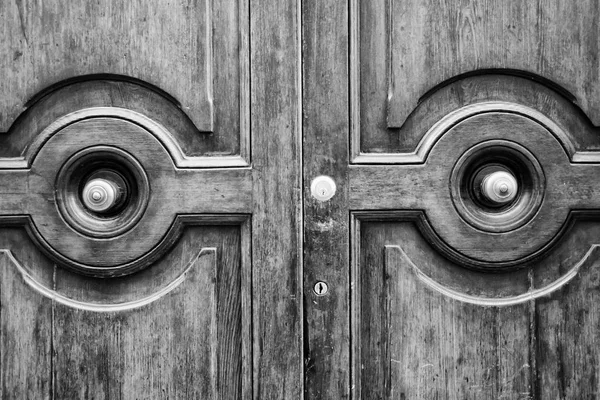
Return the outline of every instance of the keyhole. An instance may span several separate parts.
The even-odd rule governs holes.
[[[314,287],[314,291],[316,295],[321,296],[325,295],[328,291],[328,287],[326,283],[321,281],[320,281],[316,283]]]

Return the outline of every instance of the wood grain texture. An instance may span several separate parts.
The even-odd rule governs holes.
[[[596,367],[598,356],[598,312],[596,302],[598,249],[592,247],[600,229],[596,221],[583,222],[574,227],[549,256],[542,260],[528,264],[522,270],[504,274],[489,274],[466,270],[445,260],[431,248],[412,223],[364,221],[359,224],[355,237],[357,260],[352,270],[356,280],[352,296],[354,385],[356,398],[409,398],[538,399],[553,398],[570,399],[593,398],[598,390]],[[501,299],[510,297],[517,293],[530,293],[567,273],[574,265],[578,265],[575,277],[541,297],[502,307],[503,302],[471,304],[451,298],[425,283],[418,274],[422,273],[462,293]]]
[[[302,133],[300,95],[300,3],[295,0],[277,1],[250,1],[251,48],[252,160],[253,170],[252,261],[254,266],[252,280],[254,351],[254,399],[294,399],[302,397],[302,290],[301,177],[301,137]]]
[[[490,3],[479,1],[458,3],[446,2],[441,4],[408,2],[396,3],[382,0],[372,1],[356,1],[351,2],[353,22],[351,26],[353,48],[351,70],[353,136],[356,136],[353,155],[357,156],[359,151],[380,153],[404,151],[412,148],[412,141],[419,126],[442,108],[449,110],[455,101],[469,101],[471,94],[486,95],[463,85],[454,86],[456,79],[468,77],[459,75],[471,68],[483,72],[483,76],[503,74],[516,78],[519,74],[509,68],[522,68],[542,76],[523,76],[532,83],[536,81],[555,89],[568,101],[581,107],[594,124],[598,126],[596,95],[590,85],[596,78],[592,72],[597,67],[594,54],[599,52],[593,27],[599,13],[593,2],[565,3],[557,1],[545,1],[534,4],[520,5],[516,2]],[[453,87],[446,101],[427,107],[422,106],[434,92],[445,88],[439,84],[445,79],[450,79],[445,83]],[[399,122],[388,128],[388,114],[398,114]],[[530,98],[543,97],[544,91],[526,91]],[[505,92],[521,96],[519,87]]]
[[[480,1],[460,2],[360,2],[360,61],[369,67],[360,75],[367,81],[378,80],[378,102],[384,100],[381,95],[389,96],[387,123],[389,127],[400,128],[423,94],[438,84],[467,72],[496,68],[523,71],[544,77],[565,88],[574,95],[575,99],[595,125],[600,125],[600,105],[595,87],[598,79],[596,75],[598,46],[597,35],[598,7],[594,1],[571,3],[553,0],[523,4],[517,1],[497,3]]]
[[[52,331],[53,313],[51,303],[39,293],[32,291],[8,257],[0,254],[0,325],[1,331],[0,342],[1,398],[6,399],[51,399],[53,387],[52,366]],[[18,256],[30,263],[39,263],[44,261],[44,257],[38,252],[27,252],[21,241],[27,239],[21,229],[7,229],[0,233],[1,248],[11,247]]]
[[[0,155],[13,158],[22,157],[30,153],[32,147],[38,149],[43,142],[39,143],[40,136],[45,136],[53,132],[50,128],[66,118],[72,118],[95,112],[95,116],[100,116],[99,109],[109,114],[128,111],[130,116],[137,115],[132,120],[144,126],[157,125],[168,134],[178,149],[184,162],[181,166],[210,167],[247,166],[249,158],[249,133],[246,125],[238,130],[237,126],[250,117],[247,112],[238,120],[238,116],[230,113],[227,120],[228,126],[219,127],[226,122],[218,122],[216,130],[212,135],[199,134],[193,124],[173,99],[167,94],[153,90],[142,82],[117,79],[114,75],[92,77],[88,80],[76,80],[64,86],[53,88],[36,100],[17,120],[6,135],[0,135]]]
[[[349,358],[348,289],[350,285],[348,273],[349,253],[348,190],[348,137],[349,125],[348,102],[348,36],[345,28],[348,24],[348,11],[346,2],[317,0],[303,2],[303,69],[304,81],[303,88],[304,140],[303,144],[304,164],[304,283],[305,399],[348,399],[350,383]],[[317,201],[310,193],[311,181],[319,175],[329,175],[336,184],[337,190],[333,198],[325,202]],[[313,288],[319,280],[327,283],[329,290],[325,296],[317,296]]]
[[[239,227],[188,228],[173,251],[137,279],[130,277],[110,280],[86,278],[56,267],[29,243],[21,229],[4,230],[0,238],[3,247],[11,246],[23,265],[33,269],[39,279],[51,279],[56,291],[70,297],[107,302],[139,296],[169,278],[170,270],[185,266],[189,257],[207,245],[216,244],[193,262],[180,284],[170,292],[150,303],[134,309],[121,309],[105,312],[74,308],[46,298],[37,304],[38,294],[24,280],[13,263],[2,261],[12,279],[4,281],[7,289],[3,293],[15,295],[21,291],[29,300],[21,299],[17,305],[10,305],[21,317],[2,311],[7,319],[3,325],[5,341],[2,348],[5,391],[13,389],[17,399],[26,390],[34,391],[28,398],[153,398],[159,395],[171,398],[251,398],[251,365],[250,294],[247,238],[242,240]],[[16,322],[21,324],[23,343],[15,348],[13,344],[16,336],[10,335]],[[26,335],[33,323],[37,327],[35,337]],[[3,300],[2,309],[9,306],[8,300]],[[44,268],[31,268],[37,262]],[[242,234],[246,235],[250,232],[245,227]],[[38,276],[44,271],[48,272],[47,276]],[[43,318],[45,309],[49,319]],[[23,352],[30,347],[34,352]],[[27,363],[21,358],[27,354]],[[38,314],[23,318],[31,313]]]
[[[6,15],[4,51],[13,56],[4,58],[6,62],[1,69],[14,71],[14,78],[4,81],[3,93],[13,93],[3,98],[1,119],[3,123],[1,128],[4,132],[23,109],[26,101],[43,88],[67,78],[95,73],[111,73],[135,77],[156,85],[179,98],[183,106],[201,130],[212,130],[213,118],[212,25],[213,13],[207,0],[191,4],[178,1],[168,5],[161,2],[128,4],[111,1],[97,3],[75,2],[66,7],[58,2],[19,2],[4,2],[2,13]],[[192,86],[197,90],[186,90]]]
[[[536,302],[535,313],[537,328],[536,332],[537,342],[537,364],[538,368],[536,388],[538,398],[584,399],[597,397],[600,392],[600,381],[598,377],[600,330],[598,299],[598,285],[600,279],[598,265],[600,254],[596,250],[569,285]],[[600,229],[597,221],[580,222],[572,233],[564,242],[565,250],[561,251],[554,259],[562,265],[554,268],[563,269],[577,256],[574,250],[581,243],[587,243],[597,240]],[[534,275],[534,284],[547,281],[546,271],[538,270]]]
[[[597,212],[595,189],[598,164],[597,152],[576,152],[579,142],[574,138],[594,134],[591,130],[575,135],[563,131],[559,125],[535,120],[533,114],[521,120],[520,106],[506,104],[505,114],[485,111],[486,103],[472,106],[481,112],[470,117],[457,118],[457,122],[440,136],[430,137],[431,131],[424,135],[418,149],[411,153],[398,155],[393,159],[402,165],[386,166],[355,166],[350,169],[350,207],[354,210],[423,210],[436,235],[440,237],[441,241],[467,257],[462,262],[475,265],[478,260],[498,266],[518,263],[539,256],[557,240],[566,227],[569,219],[578,215],[587,216]],[[541,162],[539,177],[543,200],[530,221],[518,229],[498,235],[496,231],[476,228],[461,213],[463,200],[455,195],[454,190],[461,184],[454,178],[457,162],[468,150],[487,141],[497,141],[498,139],[507,140],[506,144],[523,146],[518,154],[528,154],[533,163]],[[584,158],[586,163],[574,163],[576,157]],[[532,190],[524,184],[523,191]],[[571,213],[579,210],[581,214]],[[497,142],[501,148],[503,142]]]
[[[3,81],[2,88],[3,96],[0,105],[0,131],[6,131],[26,106],[26,102],[38,92],[48,86],[69,78],[98,73],[108,73],[134,77],[155,85],[168,92],[180,101],[182,107],[200,131],[213,131],[216,125],[226,128],[239,127],[240,106],[246,102],[248,92],[242,93],[247,87],[247,72],[248,48],[246,39],[248,27],[247,2],[176,1],[169,4],[157,1],[125,4],[111,0],[97,3],[74,2],[66,6],[59,2],[20,1],[4,2],[0,7],[0,15],[4,16],[2,50],[7,55],[0,64],[0,69],[10,73],[11,78]],[[214,94],[236,93],[234,96],[219,96],[218,104],[213,104]],[[239,143],[221,143],[222,150],[233,144],[239,148]],[[231,121],[229,114],[238,116],[237,121]]]
[[[48,127],[28,146],[20,166],[30,166],[28,175],[25,179],[21,176],[22,170],[13,170],[14,159],[4,159],[2,166],[8,169],[1,174],[6,183],[1,186],[8,192],[1,202],[6,212],[3,216],[29,214],[33,224],[31,231],[37,240],[56,261],[86,271],[85,265],[92,267],[111,267],[133,263],[140,266],[140,258],[155,252],[154,261],[169,247],[163,244],[172,243],[170,236],[179,234],[181,230],[173,229],[176,219],[183,215],[220,213],[225,214],[250,213],[252,201],[251,171],[247,169],[217,169],[177,168],[195,166],[195,157],[186,157],[170,134],[159,125],[132,112],[108,107],[89,109],[69,114]],[[139,222],[124,234],[121,240],[99,241],[93,234],[85,236],[76,233],[57,210],[55,194],[57,190],[55,185],[66,161],[84,149],[99,144],[116,147],[130,154],[139,164],[140,173],[147,176],[150,184],[143,193],[151,198]],[[136,269],[132,267],[120,268],[121,271]],[[117,118],[104,118],[105,114],[113,115]],[[107,257],[96,257],[103,252]],[[130,246],[134,240],[137,246]]]
[[[412,272],[410,266],[394,248],[378,249],[373,247],[397,238],[388,230],[366,227],[361,233],[361,257],[360,284],[357,288],[361,303],[361,313],[355,323],[361,323],[361,336],[357,346],[361,351],[355,365],[361,367],[360,391],[362,398],[409,399],[453,398],[470,399],[524,399],[529,390],[531,374],[529,363],[529,304],[503,308],[485,307],[461,303],[434,292],[424,286]]]

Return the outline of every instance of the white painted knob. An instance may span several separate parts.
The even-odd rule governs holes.
[[[481,192],[489,201],[498,205],[504,205],[509,203],[516,197],[518,190],[518,186],[516,178],[511,174],[505,171],[496,171],[484,177],[481,183]]]
[[[311,193],[314,198],[322,202],[327,201],[333,197],[336,191],[336,185],[332,178],[328,176],[318,176],[312,181],[311,186]]]
[[[117,184],[106,179],[98,178],[89,180],[84,187],[82,195],[82,201],[87,208],[95,212],[104,212],[110,209],[117,204],[118,200],[119,200],[120,190]]]

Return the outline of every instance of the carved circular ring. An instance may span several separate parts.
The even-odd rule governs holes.
[[[490,140],[478,144],[468,149],[459,159],[453,169],[450,179],[450,187],[453,203],[460,216],[471,225],[481,230],[489,232],[507,232],[517,229],[527,223],[536,214],[543,200],[545,187],[545,179],[542,168],[535,156],[524,147],[514,142],[505,140]],[[502,206],[498,207],[488,203],[480,194],[481,176],[495,173],[503,173],[516,179],[518,189],[515,199]]]
[[[150,191],[150,186],[147,175],[138,160],[129,153],[117,147],[101,145],[86,148],[76,153],[64,163],[56,178],[56,197],[58,209],[66,222],[72,227],[86,236],[100,238],[109,238],[118,236],[129,230],[139,221],[147,207]],[[82,197],[85,184],[94,176],[102,173],[109,176],[113,174],[115,180],[122,180],[126,187],[127,195],[120,201],[124,204],[116,206],[116,211],[108,214],[95,212],[85,205]]]

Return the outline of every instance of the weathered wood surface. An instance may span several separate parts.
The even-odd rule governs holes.
[[[4,216],[15,215],[30,215],[33,227],[31,231],[39,241],[56,260],[85,270],[85,265],[111,267],[139,262],[140,258],[153,252],[155,261],[181,231],[172,227],[184,222],[179,215],[218,214],[250,214],[252,206],[252,178],[250,169],[218,169],[178,168],[178,163],[190,165],[194,158],[185,158],[178,153],[179,149],[169,132],[159,129],[151,132],[152,126],[144,128],[127,120],[136,117],[133,113],[123,111],[112,118],[103,118],[101,110],[95,117],[78,121],[77,118],[90,118],[87,114],[72,118],[76,121],[55,127],[56,132],[50,127],[41,134],[42,139],[38,138],[29,146],[21,167],[29,166],[27,177],[23,179],[23,169],[7,169],[2,171],[2,189],[10,193],[0,201]],[[147,176],[148,184],[146,188],[138,188],[135,193],[149,198],[148,203],[126,206],[141,208],[143,212],[139,221],[118,240],[106,241],[98,240],[93,231],[85,236],[78,233],[65,221],[64,210],[59,213],[54,201],[49,201],[58,193],[59,207],[66,201],[60,197],[64,191],[54,186],[64,171],[64,164],[75,154],[87,148],[98,145],[109,146],[123,150],[139,163],[140,174]],[[3,159],[0,163],[3,167],[12,167],[15,159]],[[107,108],[106,114],[112,113],[111,109]]]
[[[352,101],[358,103],[353,118],[360,121],[361,133],[371,139],[362,142],[363,152],[385,152],[389,144],[396,142],[402,147],[403,138],[395,138],[397,131],[388,128],[400,128],[425,94],[437,85],[460,74],[484,69],[508,69],[525,71],[543,77],[566,89],[595,125],[600,125],[600,108],[597,70],[598,40],[598,17],[600,12],[595,1],[568,2],[556,0],[523,3],[519,1],[487,2],[482,1],[454,2],[411,1],[391,2],[385,0],[367,1],[353,0],[355,59],[356,79],[351,83],[359,87]]]
[[[239,227],[197,227],[188,229],[171,253],[140,275],[110,280],[85,277],[57,267],[32,246],[21,229],[4,230],[0,239],[2,248],[10,248],[18,264],[2,253],[3,290],[1,299],[3,338],[2,344],[3,398],[152,398],[158,393],[171,398],[251,398],[250,277],[248,259],[248,231],[240,233]],[[61,298],[49,299],[35,291],[30,280],[30,276],[37,281],[46,280]],[[180,282],[170,290],[137,307],[134,300],[170,282]],[[180,279],[175,281],[172,270],[179,270]],[[25,276],[18,266],[30,269]],[[100,310],[113,304],[113,309]]]
[[[49,300],[25,285],[22,276],[5,253],[0,253],[0,328],[2,333],[0,342],[1,362],[1,383],[0,394],[3,399],[52,399],[53,384],[52,363],[52,344],[53,338],[52,325],[53,317],[52,304]],[[20,229],[4,229],[0,234],[0,248],[10,249],[27,264],[39,264],[47,261],[39,251],[31,251],[22,243],[28,240],[24,231]],[[49,278],[52,274],[52,267],[42,272]]]
[[[387,123],[391,127],[400,127],[421,96],[438,84],[464,73],[488,69],[511,69],[527,72],[544,77],[565,88],[575,96],[577,102],[594,122],[599,126],[600,111],[596,86],[597,76],[593,73],[598,46],[595,29],[599,11],[595,2],[587,1],[574,3],[551,0],[524,4],[517,1],[495,3],[472,1],[467,3],[447,2],[360,2],[360,41],[361,59],[371,66],[364,76],[367,81],[378,75],[387,75],[386,90],[390,97]]]
[[[598,222],[581,223],[565,239],[552,255],[515,273],[493,275],[466,270],[449,262],[434,251],[425,241],[412,223],[379,222],[362,222],[359,236],[360,256],[354,271],[356,276],[353,298],[353,359],[355,394],[358,398],[414,399],[449,398],[474,399],[539,399],[554,398],[571,399],[594,398],[599,389],[595,369],[598,358],[598,306],[595,298],[598,283],[597,268],[598,251],[588,252],[598,234]],[[534,294],[537,288],[547,286],[569,272],[572,267],[577,268],[574,276],[567,282],[538,297]],[[445,293],[427,283],[420,274],[424,274],[447,288]],[[464,293],[463,301],[448,295],[453,291]],[[518,293],[531,293],[531,298],[519,298]],[[510,303],[502,303],[502,299],[510,299]]]
[[[296,399],[302,396],[302,284],[301,265],[302,261],[301,190],[302,181],[301,158],[302,129],[300,107],[300,7],[296,0],[271,1],[250,1],[251,50],[252,160],[254,181],[252,227],[253,296],[254,372],[254,397],[262,399]]]
[[[202,130],[212,130],[212,26],[213,14],[206,0],[191,6],[179,1],[169,4],[157,2],[122,3],[117,1],[90,2],[72,2],[67,6],[59,2],[2,2],[0,12],[5,22],[2,42],[3,62],[0,66],[4,71],[11,71],[11,79],[3,79],[0,109],[0,131],[6,131],[25,107],[26,102],[42,89],[66,79],[96,73],[112,73],[140,79],[157,86],[177,97]],[[187,90],[193,86],[198,90]]]
[[[347,3],[336,1],[315,0],[303,2],[303,73],[304,77],[303,94],[304,136],[303,148],[304,160],[303,176],[304,212],[304,286],[305,322],[304,327],[305,355],[305,399],[348,399],[350,379],[349,368],[349,330],[348,319],[350,282],[348,278],[349,245],[348,194],[348,132],[349,126],[348,101],[348,36],[345,28],[348,24]],[[337,185],[336,194],[329,201],[321,202],[310,195],[311,180],[320,175],[330,176]],[[314,291],[314,285],[323,280],[330,288],[325,296],[317,296]]]
[[[153,85],[173,96],[193,122],[194,145],[202,145],[198,153],[209,156],[247,154],[249,150],[249,22],[247,1],[231,2],[227,0],[187,2],[138,1],[126,3],[108,0],[95,3],[76,1],[66,4],[55,1],[8,1],[0,3],[0,15],[2,19],[0,51],[7,56],[0,58],[0,68],[6,76],[0,85],[0,132],[6,132],[32,100],[37,101],[39,92],[64,80],[77,79],[92,74],[117,74],[121,79],[136,78]],[[130,100],[133,96],[125,90],[112,98],[117,103]],[[210,135],[198,134],[197,130],[212,131]]]

